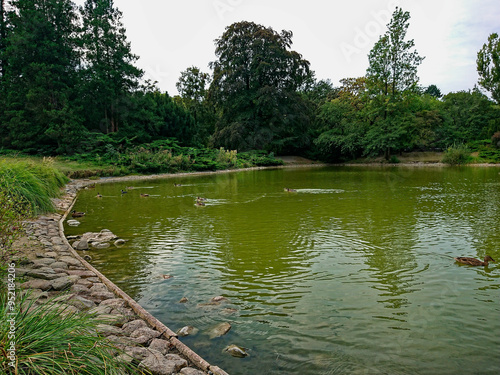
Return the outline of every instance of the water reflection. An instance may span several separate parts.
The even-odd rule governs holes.
[[[486,268],[459,267],[452,258],[458,255],[483,257],[486,253],[498,259],[500,185],[498,171],[490,169],[409,169],[317,168],[312,169],[255,171],[233,174],[176,178],[177,188],[172,180],[138,183],[126,195],[117,194],[125,185],[111,184],[100,187],[103,198],[97,200],[94,193],[82,192],[75,209],[89,212],[78,228],[68,228],[67,234],[108,229],[129,241],[123,248],[91,253],[97,267],[174,330],[188,324],[201,328],[197,336],[182,339],[203,356],[234,374],[253,374],[420,373],[426,374],[469,373],[492,373],[491,356],[484,353],[500,353],[495,333],[500,327],[498,321],[500,286],[496,264]],[[252,354],[242,362],[219,354],[228,342],[249,348]],[[205,330],[222,321],[230,321],[234,328],[223,338],[210,340]],[[206,304],[215,295],[225,295],[230,300],[220,305]],[[203,207],[194,206],[198,196],[208,199]],[[284,193],[284,186],[296,189],[294,193]],[[468,362],[461,359],[471,354],[475,358]],[[150,197],[139,197],[146,189]],[[189,303],[178,303],[185,296]],[[164,280],[163,273],[174,277]],[[484,330],[486,320],[490,329]]]

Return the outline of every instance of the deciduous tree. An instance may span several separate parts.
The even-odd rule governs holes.
[[[210,90],[210,98],[219,111],[220,117],[217,123],[213,139],[215,145],[227,148],[243,150],[254,149],[266,149],[280,152],[302,147],[307,142],[306,131],[309,123],[308,108],[297,91],[312,77],[308,62],[297,52],[290,50],[293,35],[291,31],[283,31],[279,33],[270,28],[250,22],[239,22],[227,27],[225,33],[215,41],[217,60],[211,63],[214,75]]]
[[[366,141],[366,151],[374,153],[384,151],[385,157],[389,160],[391,149],[400,149],[407,130],[405,126],[412,123],[404,118],[407,113],[405,101],[417,92],[418,77],[417,70],[423,59],[414,48],[414,40],[406,40],[406,35],[409,25],[410,14],[397,7],[388,26],[388,30],[378,41],[370,52],[369,57],[369,66],[367,70],[367,85],[370,101],[366,109],[371,122]]]
[[[479,75],[479,85],[490,92],[493,99],[500,105],[500,39],[498,33],[493,33],[488,37],[488,42],[483,45],[482,49],[478,52],[477,59],[477,68]]]

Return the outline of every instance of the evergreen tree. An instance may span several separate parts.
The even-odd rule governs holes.
[[[132,64],[139,58],[131,53],[131,48],[126,36],[126,31],[121,21],[122,13],[113,4],[113,0],[87,0],[81,10],[83,21],[82,41],[84,58],[83,68],[82,103],[86,109],[87,122],[89,127],[98,128],[105,133],[112,132],[117,132],[123,119],[131,109],[130,96],[139,86],[139,79],[143,76],[143,72]]]
[[[3,67],[5,73],[3,77],[5,113],[4,120],[8,134],[3,140],[4,145],[32,152],[50,151],[57,147],[59,152],[65,152],[77,141],[83,130],[74,102],[74,89],[76,82],[76,69],[78,62],[76,46],[77,17],[73,3],[69,0],[49,0],[43,1],[15,0],[11,2],[13,9],[9,14],[10,28],[4,56],[8,64]]]

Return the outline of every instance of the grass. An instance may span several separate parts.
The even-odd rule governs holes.
[[[29,211],[35,215],[55,211],[51,199],[60,196],[62,188],[68,180],[66,176],[53,166],[53,160],[44,158],[40,162],[26,161],[18,161],[14,162],[4,159],[0,160],[0,190],[1,190],[23,202],[29,206]]]
[[[35,375],[80,374],[90,375],[99,374],[119,375],[128,374],[142,374],[146,373],[136,367],[117,360],[115,355],[122,354],[108,339],[99,335],[96,330],[96,326],[100,323],[95,316],[87,313],[71,312],[53,299],[43,304],[36,304],[34,299],[28,299],[27,293],[22,297],[17,297],[13,304],[9,305],[5,298],[6,293],[2,293],[0,309],[1,320],[0,325],[0,370],[4,374]],[[15,356],[11,356],[12,352],[8,351],[15,348]],[[13,363],[10,358],[16,358]]]

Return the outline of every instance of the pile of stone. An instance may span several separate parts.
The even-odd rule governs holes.
[[[71,240],[77,240],[72,243],[72,247],[77,250],[89,250],[90,248],[97,249],[105,249],[111,247],[111,243],[112,244],[117,247],[125,244],[125,240],[119,238],[108,229],[104,229],[99,232],[89,232],[85,233],[81,236],[74,236],[67,238]]]

